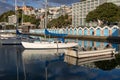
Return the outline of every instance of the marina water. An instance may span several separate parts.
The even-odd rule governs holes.
[[[112,58],[109,60],[98,61],[96,62],[78,65],[73,65],[69,64],[66,62],[64,62],[64,54],[59,54],[53,53],[52,55],[49,51],[43,52],[40,50],[28,50],[24,49],[22,45],[3,45],[1,46],[0,47],[0,80],[120,80],[120,75],[119,77],[120,71],[120,60],[119,55],[114,59]]]

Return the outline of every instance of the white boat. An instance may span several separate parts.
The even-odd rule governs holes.
[[[24,48],[33,49],[57,49],[61,48],[59,49],[63,48],[61,49],[67,48],[74,47],[78,45],[78,43],[72,42],[66,42],[64,41],[64,37],[68,35],[66,34],[53,33],[49,32],[46,28],[45,31],[45,35],[58,37],[62,40],[58,41],[54,41],[54,39],[52,42],[48,41],[42,41],[42,40],[38,42],[39,41],[35,42],[37,41],[31,42],[22,42],[24,41],[21,42]],[[62,38],[61,39],[61,37],[62,37]]]
[[[61,38],[62,36],[62,41],[60,44],[57,40],[57,42],[46,42],[44,41],[42,42],[43,41],[39,42],[35,43],[37,42],[30,43],[32,42],[22,42],[22,44],[24,48],[37,49],[53,49],[66,48],[73,47],[78,45],[78,43],[75,43],[71,42],[73,43],[69,42],[65,43],[63,37],[64,37],[68,34],[61,34],[57,33],[56,35],[56,33],[52,33],[48,31],[46,27],[47,27],[47,3],[48,5],[47,0],[46,0],[46,4],[45,7],[46,7],[45,11],[46,9],[45,14],[45,35],[58,37]]]
[[[44,42],[40,41],[42,42],[32,42],[34,43],[30,42],[22,42],[23,47],[29,49],[61,49],[73,47],[78,45],[78,43],[73,43],[75,42],[69,43],[70,42],[66,43],[62,43],[52,42]]]
[[[65,52],[64,62],[66,62],[70,64],[76,65],[80,65],[93,62],[106,60],[110,60],[115,58],[114,54],[115,56],[115,49],[111,48],[107,48],[105,49],[98,50],[88,51],[77,51],[69,49],[65,49],[64,53]]]
[[[65,54],[71,56],[79,58],[84,58],[93,57],[104,56],[109,55],[114,56],[115,52],[115,49],[113,48],[104,48],[106,49],[101,49],[89,51],[77,51],[70,49],[65,49]]]

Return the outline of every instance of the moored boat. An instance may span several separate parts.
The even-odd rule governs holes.
[[[115,58],[114,54],[115,56],[115,49],[111,48],[107,48],[103,49],[90,51],[78,51],[70,49],[65,49],[64,51],[65,53],[64,62],[66,62],[70,64],[76,65],[80,65],[88,63],[90,63],[98,61],[109,60],[114,59]]]
[[[74,47],[78,45],[78,43],[72,42],[65,42],[64,38],[63,37],[67,36],[67,34],[65,34],[53,33],[49,32],[46,28],[45,31],[45,35],[54,36],[60,37],[61,39],[61,40],[54,41],[54,40],[50,42],[51,41],[42,41],[42,40],[38,42],[34,41],[35,42],[21,42],[24,48],[31,49],[62,49]],[[61,38],[61,37],[62,37],[63,38]]]
[[[60,42],[62,43],[54,42],[22,42],[23,47],[29,49],[59,49],[60,48],[61,49],[73,47],[78,45],[78,43],[73,43],[75,42],[69,43],[70,42],[66,43],[64,43]]]
[[[113,48],[104,48],[106,49],[101,49],[89,51],[78,51],[70,49],[65,49],[65,54],[71,56],[79,58],[83,58],[92,57],[101,56],[110,55],[114,56],[115,52],[115,49]]]
[[[47,41],[33,42],[21,42],[24,48],[37,49],[58,49],[61,48],[59,49],[64,48],[68,48],[73,47],[78,45],[79,44],[74,42],[70,43],[72,42],[67,42],[67,44],[64,40],[64,37],[68,35],[66,34],[52,33],[47,30],[47,8],[48,10],[47,5],[48,5],[47,0],[46,0],[45,7],[45,37],[46,35],[49,36],[54,36],[62,39],[62,43],[61,40],[59,44],[59,41],[55,41],[51,42]]]

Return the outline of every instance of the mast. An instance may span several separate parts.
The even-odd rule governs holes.
[[[24,12],[22,8],[22,14],[21,25],[23,25],[23,12]],[[23,8],[25,6],[25,2],[23,0]]]
[[[48,8],[47,10],[48,6],[48,2],[49,1],[45,0],[45,30],[47,27],[47,14]]]
[[[49,1],[45,0],[45,24],[44,29],[48,28],[47,27],[47,13],[48,9],[47,8],[48,2]],[[46,39],[46,34],[45,36],[45,41]]]
[[[17,1],[15,0],[15,12],[16,20],[15,25],[17,31],[17,25],[18,27],[17,22]]]

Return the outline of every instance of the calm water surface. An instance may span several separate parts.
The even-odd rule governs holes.
[[[44,51],[46,52],[39,50],[26,50],[20,45],[3,45],[5,46],[0,46],[0,80],[120,80],[120,62],[119,55],[116,59],[112,59],[105,61],[100,61],[92,63],[84,64],[80,65],[80,66],[68,64],[67,62],[64,62],[64,56],[61,54],[52,53],[52,51]]]

